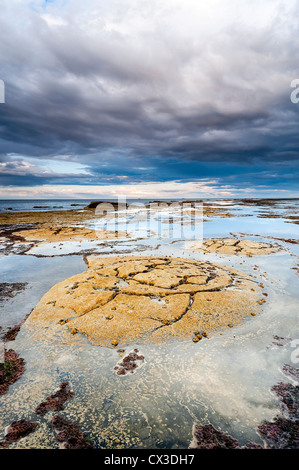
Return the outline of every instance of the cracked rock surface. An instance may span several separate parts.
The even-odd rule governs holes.
[[[125,233],[111,231],[99,230],[90,229],[82,227],[76,227],[72,226],[60,227],[59,226],[53,227],[45,226],[47,227],[40,227],[32,229],[28,229],[23,231],[18,231],[18,236],[23,238],[27,241],[34,241],[38,245],[41,243],[46,243],[70,241],[94,240],[98,239],[101,240],[110,239],[114,238],[118,236],[126,236]]]
[[[189,259],[162,257],[141,257],[105,258],[93,256],[88,258],[88,270],[61,282],[52,287],[42,298],[23,326],[29,328],[32,337],[73,343],[79,340],[81,334],[85,335],[92,344],[111,347],[140,341],[149,342],[163,342],[175,339],[192,339],[196,331],[203,331],[207,333],[238,324],[253,312],[258,313],[261,308],[258,302],[261,297],[261,289],[251,276],[227,267]]]
[[[202,251],[208,253],[216,253],[230,255],[248,255],[246,256],[265,255],[275,253],[281,250],[281,247],[277,244],[265,243],[256,241],[248,240],[243,240],[232,238],[224,238],[220,239],[212,239],[194,242],[187,245],[187,248],[193,251]]]

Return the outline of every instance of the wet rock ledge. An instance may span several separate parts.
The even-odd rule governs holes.
[[[52,341],[73,342],[79,341],[81,334],[86,336],[93,345],[113,347],[134,343],[138,340],[146,342],[164,342],[172,339],[181,340],[196,338],[201,339],[214,331],[233,327],[248,317],[257,315],[266,299],[262,295],[262,288],[251,276],[227,267],[188,259],[163,257],[139,257],[114,258],[88,257],[88,270],[57,284],[44,295],[23,326],[29,330],[33,338]]]

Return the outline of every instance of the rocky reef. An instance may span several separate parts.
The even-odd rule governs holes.
[[[92,446],[87,437],[81,431],[77,423],[71,422],[56,414],[51,420],[50,423],[56,433],[55,440],[58,442],[61,449],[91,449]],[[74,392],[71,389],[69,382],[62,382],[58,390],[50,396],[36,408],[35,413],[41,417],[44,417],[48,410],[60,411],[64,409],[64,403],[74,396]],[[0,448],[7,448],[13,443],[18,441],[35,431],[39,424],[25,419],[19,419],[21,420],[13,421],[7,428],[5,434],[5,440],[0,442]]]
[[[85,437],[83,433],[80,429],[77,423],[73,423],[58,415],[55,415],[50,423],[57,434],[55,440],[60,443],[60,448],[67,449],[92,449],[92,445],[89,441],[87,437]]]
[[[260,449],[263,447],[255,443],[249,443],[245,446],[239,446],[238,441],[228,434],[216,429],[210,424],[206,425],[202,425],[199,423],[195,423],[193,427],[193,439],[189,447],[193,449]]]
[[[4,348],[4,362],[0,364],[0,396],[8,392],[9,386],[16,382],[23,374],[25,371],[25,362],[23,358],[20,358],[18,354],[12,349],[9,349],[7,352]]]
[[[192,429],[193,439],[189,447],[195,449],[291,449],[298,449],[299,445],[299,386],[288,383],[280,382],[271,388],[271,391],[275,393],[280,399],[280,413],[270,422],[266,421],[258,426],[257,431],[264,444],[262,447],[260,444],[250,442],[244,446],[240,446],[237,440],[228,434],[214,428],[212,424],[203,425],[196,421]],[[284,374],[297,382],[299,381],[299,369],[293,367],[286,363],[282,368]]]
[[[280,398],[280,414],[271,422],[264,422],[258,427],[258,431],[265,444],[265,448],[276,449],[298,449],[299,445],[299,386],[288,383],[279,382],[270,389]],[[289,365],[283,365],[283,371],[285,374],[298,382],[299,370]]]
[[[26,282],[22,282],[12,283],[2,282],[4,283],[0,283],[0,302],[6,301],[14,297],[19,293],[25,290],[26,287],[28,283]]]
[[[63,410],[65,402],[72,398],[74,394],[69,383],[70,382],[62,382],[58,390],[53,394],[47,397],[45,401],[39,404],[35,411],[39,415],[44,416],[47,412],[47,411],[51,409],[56,411]]]
[[[130,373],[134,373],[138,367],[139,367],[144,364],[144,356],[141,354],[139,354],[139,350],[136,348],[121,359],[114,368],[114,371],[115,369],[117,375],[125,375],[130,372]],[[123,350],[119,350],[121,357],[123,354]]]
[[[242,240],[234,238],[220,238],[218,239],[200,240],[200,241],[189,243],[187,244],[187,248],[193,251],[201,251],[205,253],[215,253],[227,255],[246,255],[250,257],[258,255],[266,255],[276,253],[282,249],[278,244],[274,243],[264,243],[256,241],[248,240]]]
[[[29,313],[16,325],[15,326],[8,329],[3,335],[3,341],[5,342],[14,341],[16,337],[19,332],[22,325],[26,320],[29,317],[30,313]]]
[[[75,342],[79,332],[85,335],[92,344],[111,347],[133,343],[139,340],[150,342],[160,342],[172,339],[192,339],[197,332],[204,331],[206,336],[210,332],[234,326],[243,321],[246,316],[251,316],[259,312],[262,304],[266,301],[262,296],[262,288],[251,276],[239,271],[210,263],[181,258],[155,257],[130,257],[114,258],[88,257],[88,270],[57,284],[44,295],[22,327],[30,329],[30,334],[46,340],[58,339],[65,342]]]
[[[35,431],[38,425],[38,423],[29,421],[29,420],[22,419],[17,421],[12,422],[10,426],[8,427],[7,432],[5,436],[5,439],[6,443],[15,442],[24,437],[30,434]]]
[[[54,243],[70,241],[95,240],[108,240],[117,237],[125,237],[128,235],[124,232],[88,229],[83,227],[67,226],[58,226],[54,227],[48,226],[43,226],[32,229],[28,229],[23,231],[19,231],[17,235],[22,236],[25,241],[34,242],[35,246],[37,246],[43,243]]]

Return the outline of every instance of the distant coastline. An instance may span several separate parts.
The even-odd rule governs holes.
[[[86,199],[75,199],[0,199],[0,213],[11,212],[29,212],[54,211],[78,209],[83,209],[88,206],[97,202],[118,202],[117,198],[99,198],[98,201],[92,198]],[[247,203],[251,205],[264,205],[264,202],[269,203],[298,200],[299,198],[236,198],[232,197],[218,198],[199,198],[180,198],[175,200],[173,199],[138,198],[134,199],[130,198],[126,200],[127,204],[132,204],[137,202],[147,204],[161,202],[170,203],[175,201],[182,202],[187,202],[202,201],[206,202],[213,201],[214,205],[218,201],[223,204],[231,201],[238,202],[242,204]]]

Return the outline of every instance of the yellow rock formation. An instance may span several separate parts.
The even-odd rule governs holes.
[[[233,238],[224,238],[220,239],[215,239],[205,240],[188,243],[185,248],[195,251],[202,251],[206,253],[216,253],[228,255],[246,255],[250,257],[257,255],[266,255],[270,254],[275,253],[281,250],[280,246],[276,244],[264,243],[256,241],[248,240],[241,240]]]
[[[256,282],[246,274],[224,266],[182,258],[142,257],[103,258],[94,256],[88,259],[89,266],[86,271],[56,284],[42,298],[25,323],[24,327],[29,328],[34,336],[42,340],[72,342],[77,341],[80,333],[86,336],[91,343],[95,345],[112,347],[118,344],[122,345],[138,342],[163,342],[173,340],[193,339],[195,332],[207,334],[240,323],[245,317],[252,318],[251,312],[259,312],[261,308],[259,304],[261,289]],[[70,335],[75,330],[78,334]]]

